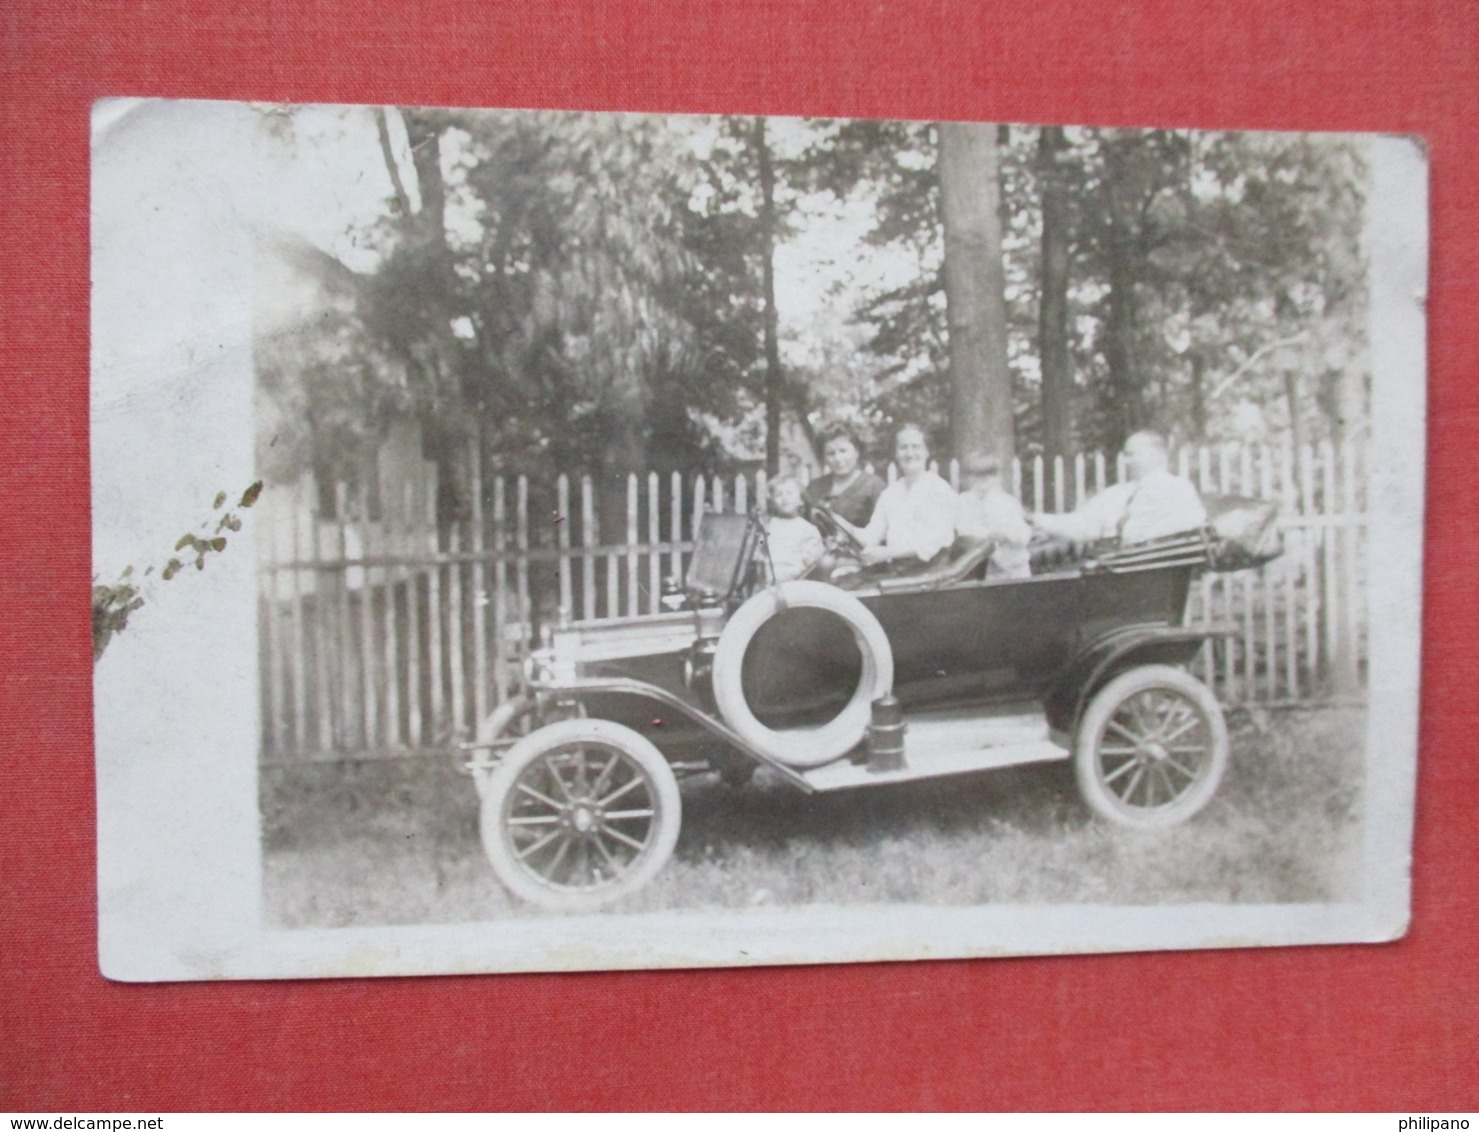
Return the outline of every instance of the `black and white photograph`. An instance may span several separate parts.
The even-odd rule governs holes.
[[[1425,404],[1426,156],[1407,137],[1152,128],[114,99],[96,105],[93,126],[93,468],[100,949],[105,974],[134,981],[801,963],[1393,940],[1407,926],[1416,756]]]

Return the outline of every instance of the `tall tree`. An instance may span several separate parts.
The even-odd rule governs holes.
[[[440,515],[445,523],[469,512],[469,441],[481,432],[485,466],[531,472],[538,484],[559,471],[590,471],[601,482],[600,511],[624,523],[624,500],[618,499],[627,471],[696,466],[713,444],[699,413],[729,414],[733,393],[709,379],[685,305],[700,274],[684,240],[681,215],[693,166],[661,120],[604,116],[452,111],[388,111],[373,116],[389,178],[388,214],[360,236],[381,254],[378,268],[355,279],[347,317],[320,320],[311,358],[339,358],[338,369],[367,376],[357,397],[366,454],[377,450],[374,434],[395,418],[416,417],[429,456],[442,465]],[[283,384],[310,386],[321,365],[292,364]],[[346,417],[351,386],[322,405],[317,416]],[[280,343],[263,358],[285,357]],[[326,441],[313,447],[349,451]],[[391,138],[404,127],[400,148]]]
[[[1260,434],[1284,434],[1298,449],[1305,440],[1340,437],[1348,426],[1359,432],[1365,425],[1364,382],[1368,371],[1361,248],[1364,169],[1356,146],[1342,139],[1266,134],[1215,134],[1191,136],[1185,188],[1159,218],[1159,250],[1153,254],[1155,319],[1175,318],[1175,304],[1184,303],[1188,316],[1185,349],[1191,371],[1187,398],[1192,436],[1248,436],[1244,422],[1257,422]],[[1174,380],[1177,367],[1169,356],[1157,368]]]
[[[1105,142],[1104,214],[1107,228],[1106,250],[1107,268],[1103,352],[1108,373],[1107,394],[1109,428],[1106,439],[1109,447],[1117,450],[1131,433],[1148,424],[1143,371],[1136,351],[1140,311],[1137,292],[1145,273],[1147,248],[1141,224],[1149,190],[1146,182],[1153,174],[1150,155],[1137,133],[1112,131]]]
[[[775,256],[777,236],[775,167],[767,138],[765,117],[756,117],[753,121],[751,139],[757,170],[760,194],[759,216],[764,314],[764,349],[766,368],[764,388],[766,435],[766,465],[769,475],[779,472],[783,387],[784,382],[779,351],[779,335],[775,288]]]
[[[1051,469],[1055,458],[1069,458],[1073,443],[1073,376],[1069,343],[1068,304],[1070,257],[1070,206],[1067,179],[1060,162],[1066,146],[1062,127],[1045,127],[1040,130],[1037,160],[1041,214],[1041,273],[1038,336],[1041,382],[1041,404],[1044,454]]]
[[[682,232],[683,179],[693,174],[682,147],[661,120],[598,115],[458,111],[405,114],[411,161],[386,161],[416,185],[393,184],[402,213],[388,224],[386,259],[368,289],[366,322],[406,357],[425,434],[433,447],[464,454],[471,436],[481,432],[490,465],[536,472],[588,470],[602,482],[602,520],[619,528],[625,519],[621,493],[627,472],[647,470],[655,460],[689,466],[691,451],[655,453],[651,441],[685,446],[696,439],[685,426],[690,408],[707,408],[703,366],[682,298],[697,271]]]
[[[1064,434],[1086,449],[1112,448],[1137,427],[1152,425],[1182,438],[1253,439],[1294,432],[1314,440],[1362,427],[1367,373],[1360,244],[1364,171],[1352,142],[1312,136],[1075,129],[1042,134],[1019,130],[997,148],[1004,195],[1002,237],[1007,295],[1008,362],[1013,375],[1018,447],[1053,449]],[[937,425],[948,418],[949,384],[945,379],[946,328],[937,258],[943,245],[934,137],[929,128],[897,123],[847,123],[841,130],[834,160],[839,189],[876,201],[877,221],[869,240],[918,253],[919,272],[874,294],[858,311],[884,375],[872,399],[879,416],[918,415]]]
[[[832,158],[833,175],[826,188],[872,206],[876,218],[867,242],[886,247],[894,264],[907,257],[917,270],[875,290],[857,310],[856,319],[872,332],[867,344],[878,375],[871,411],[883,420],[914,419],[936,430],[955,432],[952,340],[957,340],[946,294],[946,244],[942,208],[942,129],[933,123],[849,122],[839,128]],[[1031,148],[1024,143],[1036,134],[987,126],[982,135],[995,134],[998,252],[990,266],[999,266],[1001,285],[989,286],[1002,305],[1006,360],[997,344],[995,372],[1006,377],[995,389],[1009,394],[989,416],[1002,435],[992,446],[1011,453],[1037,421],[1036,303],[1037,243]]]
[[[996,126],[977,123],[944,123],[939,126],[939,168],[944,247],[944,276],[949,328],[953,447],[957,458],[985,452],[1009,462],[1014,453],[1013,400],[1008,354],[1002,254]]]
[[[466,514],[473,503],[460,488],[468,481],[463,424],[467,417],[459,346],[452,333],[452,319],[460,312],[459,287],[446,225],[447,194],[442,167],[441,135],[456,119],[446,111],[409,108],[398,115],[403,126],[417,195],[414,204],[392,146],[388,108],[375,109],[378,141],[392,185],[395,205],[391,221],[398,242],[388,272],[394,291],[377,286],[386,273],[369,282],[364,292],[369,319],[380,329],[383,346],[401,360],[420,395],[418,416],[427,455],[438,468],[438,518],[443,527]],[[415,303],[404,302],[405,295],[414,295]]]

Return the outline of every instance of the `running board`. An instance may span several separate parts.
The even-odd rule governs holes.
[[[873,771],[865,764],[842,760],[801,773],[811,789],[820,792],[962,774],[1038,762],[1067,760],[1069,751],[1051,741],[1048,723],[1041,709],[984,715],[979,708],[906,713],[905,765],[898,770]]]

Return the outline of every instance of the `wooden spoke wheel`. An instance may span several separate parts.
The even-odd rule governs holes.
[[[1162,665],[1149,665],[1129,670],[1111,680],[1093,697],[1079,724],[1073,760],[1079,789],[1087,804],[1098,814],[1121,825],[1156,829],[1185,821],[1205,806],[1216,790],[1227,766],[1229,739],[1220,705],[1207,687],[1182,670]]]
[[[644,737],[620,724],[598,719],[570,719],[545,726],[521,739],[506,754],[491,775],[481,808],[481,834],[485,851],[498,879],[516,896],[550,910],[592,911],[639,890],[659,871],[672,854],[681,821],[681,803],[675,775],[658,749]]]

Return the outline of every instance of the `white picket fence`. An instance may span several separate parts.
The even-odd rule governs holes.
[[[376,498],[339,491],[334,516],[318,515],[315,491],[269,487],[258,506],[263,759],[290,762],[443,750],[473,733],[479,720],[517,687],[523,656],[538,625],[564,608],[580,620],[658,612],[663,578],[683,573],[704,510],[745,511],[765,494],[764,473],[714,477],[652,474],[627,476],[621,538],[600,540],[597,486],[587,477],[559,476],[552,485],[509,476],[467,485],[473,505],[465,522],[437,533],[434,482],[424,475]],[[1285,554],[1257,571],[1203,576],[1193,585],[1188,620],[1233,628],[1234,634],[1202,654],[1200,674],[1226,702],[1276,705],[1360,697],[1365,673],[1365,479],[1359,450],[1326,445],[1302,450],[1239,446],[1180,450],[1175,463],[1205,494],[1228,493],[1280,500]],[[1014,465],[1010,482],[1032,510],[1067,510],[1119,477],[1123,470],[1097,453],[1048,469],[1040,459]]]

